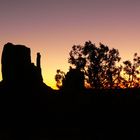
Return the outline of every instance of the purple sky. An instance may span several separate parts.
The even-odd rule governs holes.
[[[80,45],[79,44],[83,45],[85,41],[91,40],[92,42],[98,44],[100,42],[107,45],[111,48],[113,47],[119,50],[121,56],[123,60],[132,59],[133,54],[136,52],[140,55],[140,1],[138,0],[0,0],[0,53],[1,55],[2,48],[5,43],[10,42],[17,44],[22,44],[27,46],[31,48],[32,56],[32,61],[35,62],[35,56],[38,51],[42,53],[42,69],[44,80],[47,84],[53,87],[55,86],[54,76],[56,72],[56,69],[60,68],[66,72],[68,70],[69,66],[67,62],[68,55],[71,48],[74,44]],[[1,73],[0,78],[1,80]]]

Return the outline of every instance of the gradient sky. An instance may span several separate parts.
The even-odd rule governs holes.
[[[58,68],[66,72],[69,68],[69,65],[67,61],[69,56],[69,52],[74,44],[77,45],[81,44],[82,46],[86,41],[90,40],[97,45],[100,41],[111,48],[119,49],[120,54],[123,60],[132,59],[133,54],[136,52],[140,55],[140,0],[0,0],[0,57],[2,51],[3,45],[9,42],[16,44],[22,44],[27,46],[31,48],[32,62],[35,62],[36,53],[40,52],[42,56],[41,59],[42,70],[44,82],[48,85],[54,88],[55,86],[55,82],[54,77]],[[2,79],[0,73],[0,80]]]

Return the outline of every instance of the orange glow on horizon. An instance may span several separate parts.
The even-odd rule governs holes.
[[[67,72],[69,68],[68,59],[70,50],[73,45],[84,45],[85,41],[90,41],[98,46],[100,42],[112,48],[118,49],[122,58],[122,62],[129,59],[132,60],[134,52],[137,52],[140,56],[140,39],[139,41],[140,33],[140,22],[139,15],[140,11],[139,4],[140,6],[140,1],[124,1],[120,0],[114,1],[108,0],[104,1],[90,0],[89,1],[83,0],[77,0],[63,1],[65,0],[53,1],[49,0],[43,1],[32,0],[28,1],[21,1],[15,0],[13,1],[2,1],[0,5],[0,16],[1,20],[0,29],[0,60],[1,58],[2,46],[8,42],[15,44],[21,44],[26,46],[31,49],[31,54],[32,62],[36,63],[36,53],[40,51],[41,57],[41,65],[43,78],[45,83],[55,89],[55,82],[54,78],[57,69],[61,69],[62,71]],[[0,80],[2,79],[1,72],[0,73]],[[0,67],[1,70],[1,64]]]

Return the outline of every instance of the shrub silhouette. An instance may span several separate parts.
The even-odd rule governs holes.
[[[80,69],[74,69],[70,67],[70,69],[67,73],[64,80],[63,84],[63,88],[69,90],[76,90],[80,91],[84,89],[84,74],[81,70],[80,72]]]
[[[55,72],[57,72],[55,76],[56,86],[60,89],[61,89],[64,83],[65,77],[65,73],[59,69]]]

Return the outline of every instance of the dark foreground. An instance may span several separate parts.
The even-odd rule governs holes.
[[[81,90],[81,88],[84,88],[84,77],[83,73],[77,69],[71,69],[66,75],[66,79],[63,86],[63,91],[55,91],[43,83],[43,79],[41,69],[41,54],[37,52],[36,64],[31,62],[31,53],[30,48],[23,45],[15,45],[11,43],[4,44],[4,46],[2,54],[2,58],[1,62],[2,66],[2,75],[3,79],[0,83],[0,140],[72,140],[102,140],[106,139],[110,140],[127,139],[135,140],[136,139],[140,140],[140,114],[140,89],[132,89],[104,90]]]
[[[0,140],[13,140],[17,139],[19,140],[23,139],[36,140],[55,140],[59,139],[64,140],[98,140],[106,139],[110,140],[127,139],[140,139],[140,93],[139,89],[114,90],[94,91],[84,91],[80,92],[76,91],[67,91],[63,92],[57,91],[49,91],[45,89],[32,90],[24,90],[1,88],[0,91]]]

